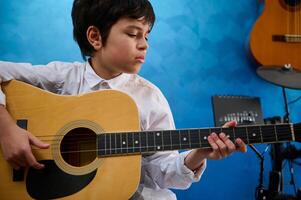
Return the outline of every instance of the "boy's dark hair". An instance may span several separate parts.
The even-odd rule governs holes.
[[[148,0],[74,0],[72,11],[73,33],[74,39],[78,44],[80,48],[83,59],[86,60],[86,56],[91,57],[94,51],[94,49],[88,41],[86,36],[86,32],[89,26],[94,26],[98,28],[100,32],[102,39],[102,44],[105,45],[112,26],[122,17],[129,17],[134,19],[138,19],[142,17],[149,23],[151,30],[155,21],[155,15],[152,6]]]

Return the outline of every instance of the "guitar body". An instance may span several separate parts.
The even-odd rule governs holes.
[[[290,64],[295,68],[293,69],[301,70],[301,24],[300,20],[301,12],[301,1],[299,0],[294,1],[286,0],[265,0],[265,8],[262,14],[258,19],[255,24],[252,31],[250,41],[250,48],[253,55],[257,62],[264,66],[282,66],[286,64]]]
[[[18,81],[12,81],[8,83],[2,84],[2,88],[7,97],[7,108],[9,112],[16,121],[20,120],[27,123],[27,130],[43,141],[51,145],[49,149],[44,150],[33,148],[33,153],[39,161],[46,163],[46,168],[40,172],[39,170],[27,169],[24,170],[24,180],[18,181],[13,181],[13,169],[4,159],[0,150],[0,175],[1,179],[0,190],[0,198],[4,200],[35,199],[105,199],[129,199],[136,190],[140,179],[141,155],[135,155],[119,157],[99,158],[94,154],[87,156],[81,156],[74,155],[69,157],[69,160],[76,159],[75,166],[64,157],[62,151],[62,144],[69,144],[70,141],[81,145],[80,141],[73,141],[78,140],[85,141],[84,131],[87,130],[94,134],[100,134],[105,132],[132,131],[140,130],[138,111],[136,106],[133,100],[123,93],[111,90],[94,92],[79,96],[61,96],[50,93]],[[66,142],[62,142],[67,134],[71,136],[74,132],[75,137]],[[82,146],[86,146],[84,141]],[[86,157],[90,157],[89,161]],[[64,190],[68,190],[66,194]]]

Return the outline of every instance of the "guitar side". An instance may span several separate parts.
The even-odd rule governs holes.
[[[257,20],[252,30],[250,41],[250,49],[254,57],[257,62],[264,66],[282,66],[286,64],[292,64],[293,68],[301,71],[301,56],[300,58],[301,48],[300,23],[298,20],[297,16],[301,14],[300,5],[293,9],[285,6],[283,0],[265,0],[265,6],[264,10],[262,14]]]
[[[71,166],[64,162],[58,148],[60,144],[58,139],[63,134],[62,130],[66,130],[66,125],[75,122],[75,126],[84,127],[87,122],[88,129],[91,123],[99,135],[103,132],[136,131],[140,130],[139,123],[139,118],[137,108],[133,100],[123,93],[111,90],[90,93],[78,96],[61,96],[50,93],[18,81],[12,81],[1,86],[7,97],[7,108],[9,112],[15,120],[22,119],[28,120],[28,125],[27,130],[42,140],[48,138],[46,142],[51,144],[50,148],[46,150],[39,150],[33,147],[33,152],[38,161],[47,160],[60,160],[56,164],[63,169],[64,173],[70,172],[75,177],[74,173],[88,174],[93,169],[96,173],[92,180],[82,189],[73,194],[61,197],[58,199],[128,199],[136,190],[138,186],[140,178],[140,170],[141,155],[104,158],[97,158],[90,164],[78,167]],[[11,166],[3,159],[2,152],[0,152],[0,175],[1,179],[0,190],[1,199],[32,199],[27,190],[26,180],[29,171],[25,170],[24,181],[20,181],[14,182],[12,179],[13,175]],[[58,185],[61,181],[57,180]],[[57,188],[57,185],[52,186]]]

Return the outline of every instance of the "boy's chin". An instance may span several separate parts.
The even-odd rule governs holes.
[[[131,68],[123,70],[124,73],[133,74],[137,74],[139,72],[140,68],[140,67],[136,68]]]

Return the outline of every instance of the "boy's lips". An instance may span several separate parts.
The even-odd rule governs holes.
[[[144,63],[145,57],[146,56],[138,56],[136,57],[135,58],[135,59],[142,63]]]

